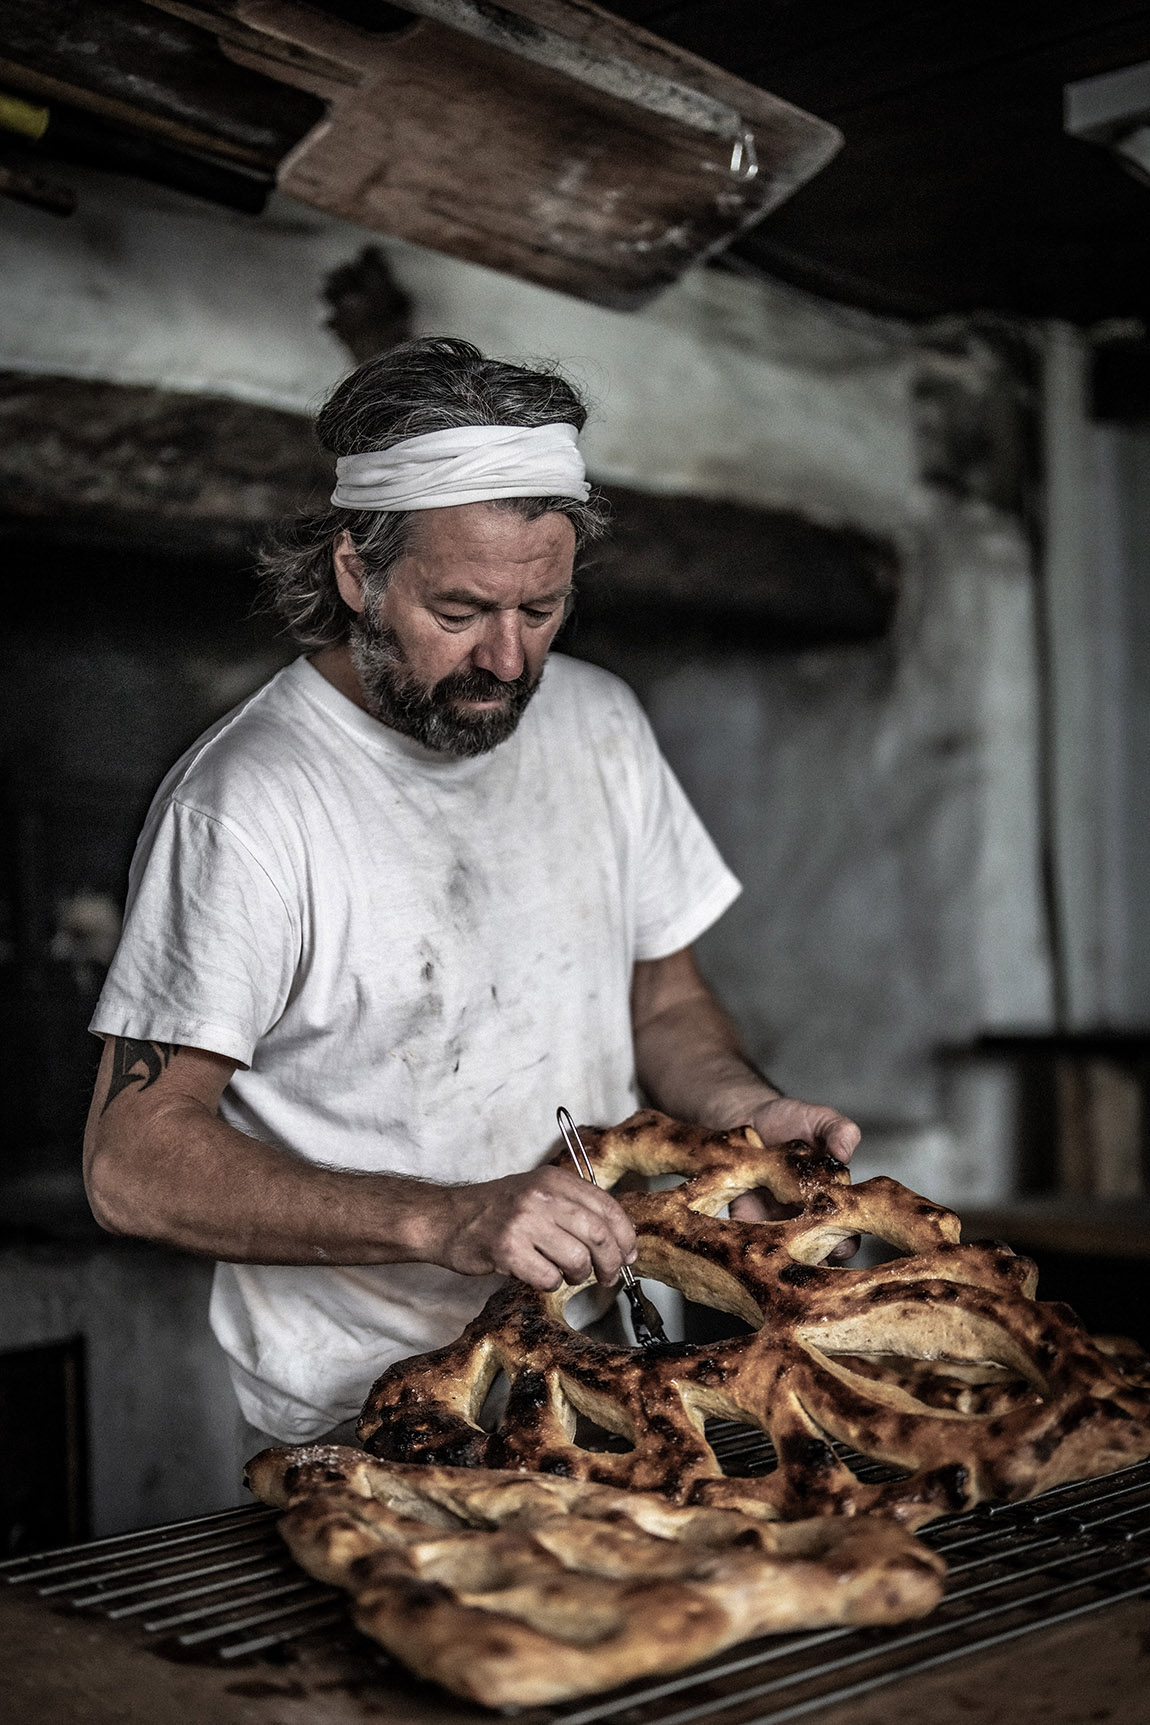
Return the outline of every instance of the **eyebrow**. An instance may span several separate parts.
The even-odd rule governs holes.
[[[465,589],[451,589],[433,593],[430,597],[432,603],[453,603],[467,606],[473,609],[490,612],[506,608]],[[539,606],[565,599],[574,592],[574,583],[521,602],[516,608]]]

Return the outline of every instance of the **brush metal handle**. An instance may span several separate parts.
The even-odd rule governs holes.
[[[642,1346],[667,1339],[661,1317],[653,1303],[643,1292],[630,1267],[624,1264],[620,1268],[620,1277],[632,1311],[632,1320],[637,1340]],[[561,1107],[557,1109],[557,1121],[567,1149],[581,1177],[598,1188],[599,1184],[585,1147],[567,1108]]]

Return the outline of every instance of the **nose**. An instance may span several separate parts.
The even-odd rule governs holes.
[[[520,676],[525,667],[526,661],[522,637],[522,622],[517,610],[492,611],[485,617],[483,632],[471,655],[472,664],[476,667],[490,672],[504,682],[511,682]]]

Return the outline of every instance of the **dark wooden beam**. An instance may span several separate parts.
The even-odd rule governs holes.
[[[324,503],[331,487],[331,465],[302,417],[249,404],[99,382],[0,374],[0,538],[114,550],[118,546],[213,563],[245,561],[267,525]],[[578,622],[572,638],[579,651],[603,633],[617,638],[694,635],[775,647],[876,639],[888,629],[897,599],[898,557],[892,543],[850,527],[825,527],[797,513],[610,487],[616,530],[581,577]]]
[[[307,421],[295,414],[240,402],[106,382],[6,373],[0,375],[0,511],[11,520],[22,520],[49,533],[78,516],[170,521],[188,529],[196,522],[250,524],[254,528],[320,501],[331,489],[331,462],[316,445]]]
[[[625,61],[637,85],[669,79],[730,110],[737,132],[723,136],[605,90],[438,21],[419,19],[399,34],[367,30],[329,13],[291,0],[153,0],[209,28],[215,18],[221,46],[238,63],[319,95],[329,104],[328,117],[285,158],[279,176],[282,189],[305,203],[382,231],[612,307],[636,307],[772,210],[830,158],[840,141],[834,127],[611,16],[587,0],[502,0],[521,38],[552,32],[595,55]],[[743,125],[753,137],[759,173],[741,178],[732,172],[732,142]]]
[[[712,641],[780,647],[877,639],[885,633],[892,619],[898,592],[898,554],[892,542],[854,528],[823,526],[796,512],[679,496],[670,497],[611,487],[606,490],[615,514],[615,531],[580,581],[579,621],[584,637],[603,630],[651,636],[693,632]]]

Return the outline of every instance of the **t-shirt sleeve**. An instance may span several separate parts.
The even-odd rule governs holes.
[[[690,944],[721,916],[742,891],[740,882],[728,868],[659,749],[646,717],[638,712],[641,783],[642,833],[637,886],[635,957],[640,961],[662,958]]]
[[[256,1044],[283,1013],[291,988],[300,938],[283,896],[256,854],[224,822],[173,800],[147,825],[134,859],[123,933],[89,1028],[95,1033],[199,1046],[249,1066]]]

